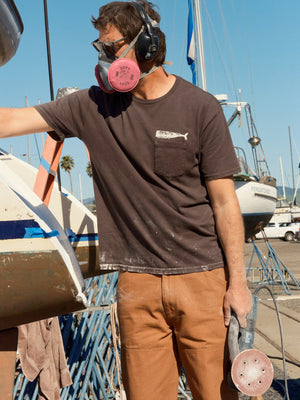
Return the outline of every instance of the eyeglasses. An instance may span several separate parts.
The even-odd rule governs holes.
[[[103,49],[105,53],[109,55],[115,55],[122,46],[120,46],[116,47],[115,44],[126,40],[126,37],[113,41],[110,41],[100,42],[98,38],[91,43],[95,49],[99,52],[101,52]]]

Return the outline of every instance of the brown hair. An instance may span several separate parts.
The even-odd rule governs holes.
[[[124,1],[113,1],[99,8],[99,15],[96,19],[94,16],[91,20],[95,28],[99,30],[105,30],[108,25],[114,25],[126,39],[129,44],[132,41],[141,29],[143,22],[142,17],[132,1],[122,2]],[[165,36],[158,26],[153,28],[159,39],[159,49],[153,61],[154,64],[158,66],[164,64],[166,53],[166,47]],[[160,15],[156,12],[152,3],[145,0],[137,0],[136,3],[139,3],[144,9],[146,13],[150,18],[158,23],[160,22]]]

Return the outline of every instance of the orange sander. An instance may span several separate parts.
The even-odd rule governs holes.
[[[257,314],[258,298],[253,295],[253,305],[251,310],[247,317],[247,324],[246,328],[241,328],[235,313],[232,314],[229,327],[228,338],[228,343],[231,362],[231,372],[229,378],[231,386],[242,393],[249,396],[260,396],[268,390],[273,380],[273,367],[268,357],[260,351],[252,348],[253,346]]]

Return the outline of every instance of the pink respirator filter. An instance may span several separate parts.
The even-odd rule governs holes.
[[[140,79],[140,70],[137,64],[132,60],[125,58],[120,58],[112,63],[109,69],[108,74],[108,80],[112,88],[113,88],[117,91],[122,92],[128,92],[135,88],[138,83]]]

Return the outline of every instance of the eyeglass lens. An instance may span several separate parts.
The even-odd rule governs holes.
[[[113,41],[100,42],[99,39],[96,39],[96,40],[92,42],[92,44],[97,51],[100,52],[102,49],[107,53],[111,55],[115,55],[115,54],[118,50],[115,45],[117,43],[125,40],[127,38],[123,38]]]

